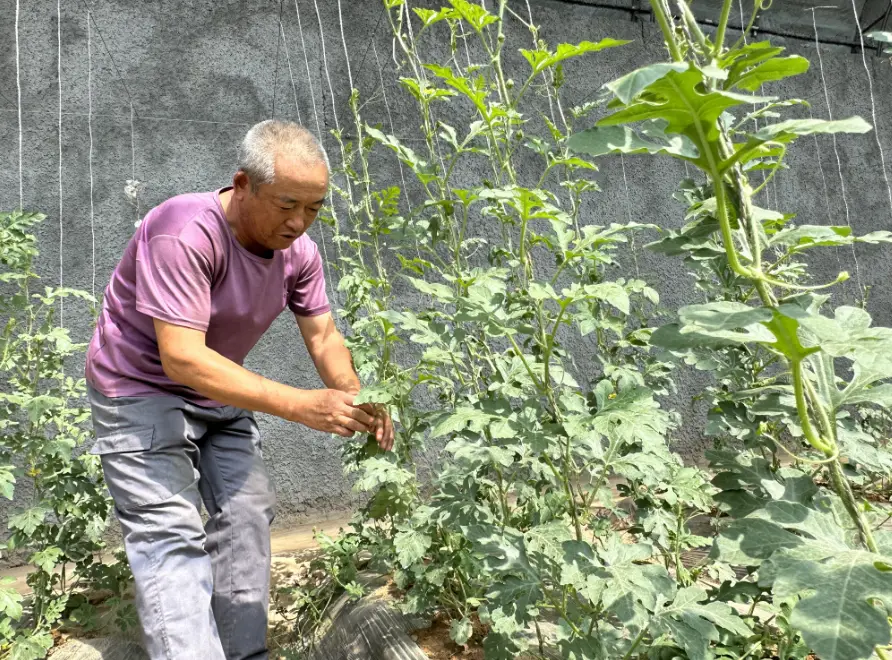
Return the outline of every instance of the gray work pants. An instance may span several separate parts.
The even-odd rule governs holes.
[[[199,407],[175,396],[109,398],[90,388],[89,395],[97,441],[91,453],[100,455],[106,480],[123,533],[126,552],[135,578],[136,603],[148,653],[152,660],[240,660],[268,658],[266,642],[270,561],[270,524],[273,518],[274,494],[262,459],[259,432],[251,412],[229,406],[214,408]],[[202,501],[210,517],[203,526],[199,510]]]

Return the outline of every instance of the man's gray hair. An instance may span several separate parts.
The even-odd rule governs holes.
[[[309,130],[294,122],[270,119],[258,123],[251,127],[245,136],[238,150],[237,168],[248,175],[253,187],[259,184],[269,184],[274,181],[276,156],[283,156],[307,165],[323,164],[329,169],[329,160],[322,144]]]

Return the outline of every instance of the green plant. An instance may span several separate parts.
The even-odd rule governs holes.
[[[72,289],[48,287],[36,294],[33,287],[38,279],[32,268],[37,249],[32,227],[44,219],[41,214],[16,212],[0,214],[0,314],[7,321],[0,337],[0,372],[6,385],[0,396],[0,482],[3,496],[11,500],[19,484],[18,500],[29,504],[9,517],[10,534],[3,547],[11,552],[22,552],[33,569],[26,580],[34,595],[25,601],[11,588],[0,589],[0,654],[18,659],[42,658],[54,642],[50,631],[65,617],[88,626],[97,618],[89,597],[99,591],[119,599],[130,578],[125,563],[103,564],[100,554],[106,547],[102,538],[110,517],[111,503],[105,489],[98,458],[78,451],[90,436],[89,411],[81,405],[85,395],[84,381],[65,375],[65,361],[84,348],[72,342],[68,332],[55,324],[54,305],[63,298],[72,297],[91,302],[89,294]],[[115,609],[120,623],[133,620],[132,607]]]
[[[716,371],[722,387],[713,391],[712,430],[721,438],[741,441],[748,451],[741,453],[727,446],[711,453],[724,520],[712,553],[718,560],[753,570],[751,615],[761,620],[762,636],[771,635],[765,627],[774,616],[790,643],[777,644],[783,658],[809,647],[822,658],[885,658],[890,638],[888,615],[892,602],[889,534],[876,528],[888,514],[888,505],[862,497],[886,478],[890,458],[884,443],[860,429],[851,416],[855,406],[871,408],[860,419],[878,419],[889,406],[886,381],[892,374],[892,330],[873,326],[865,310],[844,305],[823,315],[831,297],[816,292],[848,279],[844,272],[829,284],[813,284],[803,253],[818,247],[891,241],[888,231],[855,238],[849,228],[791,224],[792,216],[755,206],[755,195],[781,168],[788,145],[800,136],[836,132],[865,132],[871,128],[859,117],[835,122],[796,118],[756,128],[753,120],[776,117],[781,109],[804,102],[749,95],[766,83],[802,73],[809,62],[764,42],[747,44],[743,36],[729,48],[723,43],[731,0],[724,3],[721,21],[712,39],[702,33],[685,2],[677,3],[682,14],[677,24],[660,0],[650,2],[663,32],[672,62],[649,65],[608,84],[613,113],[573,139],[572,147],[582,154],[651,153],[682,159],[706,175],[703,186],[686,185],[693,221],[655,246],[697,263],[698,281],[709,283],[710,302],[680,309],[678,323],[661,327],[651,341],[701,368]],[[759,169],[769,174],[755,189],[750,179]],[[801,633],[805,646],[796,646],[795,633]],[[752,103],[763,104],[756,112],[747,112]]]
[[[650,354],[648,321],[659,299],[640,278],[618,277],[616,255],[644,225],[583,226],[581,206],[597,191],[593,163],[568,153],[567,140],[592,106],[564,110],[560,97],[566,60],[623,44],[611,39],[548,48],[533,32],[533,48],[521,51],[530,69],[520,84],[506,77],[502,63],[507,2],[499,2],[497,14],[468,2],[456,0],[438,11],[415,9],[423,28],[414,36],[405,2],[385,2],[407,74],[399,80],[418,106],[421,125],[418,152],[400,139],[361,121],[357,95],[352,96],[355,134],[350,141],[337,133],[345,158],[343,195],[350,208],[350,230],[339,237],[342,290],[359,372],[369,384],[360,398],[392,405],[401,426],[395,456],[378,455],[373,442],[347,445],[348,469],[358,472],[356,486],[371,496],[343,541],[370,549],[373,563],[393,573],[410,612],[444,609],[452,618],[452,639],[465,644],[478,614],[490,631],[484,643],[490,657],[510,657],[526,649],[541,656],[550,646],[566,657],[619,657],[692,621],[700,637],[682,642],[696,649],[723,634],[746,635],[750,628],[725,604],[709,602],[682,564],[683,551],[706,542],[690,532],[688,518],[707,509],[710,487],[701,471],[684,467],[667,447],[673,419],[655,400],[670,389],[669,365]],[[379,145],[390,150],[413,175],[422,201],[401,211],[398,188],[373,189],[369,155]],[[450,457],[430,492],[417,480],[412,459],[426,441],[442,441]],[[446,66],[425,61],[418,46],[426,34],[447,31],[452,54]],[[397,277],[417,290],[423,303],[416,309],[392,309],[391,290]],[[448,104],[476,114],[466,131],[437,118]],[[465,67],[459,62],[462,38],[475,38],[482,60]],[[588,341],[592,364],[576,365],[567,345]],[[485,180],[466,183],[458,172],[475,161],[486,166]],[[620,485],[638,504],[632,516],[617,504],[611,486]],[[537,173],[520,176],[517,165],[532,152],[540,161]],[[526,117],[522,110],[547,100],[556,114]]]
[[[391,404],[400,425],[396,453],[381,456],[372,441],[347,444],[345,464],[368,499],[349,532],[327,547],[327,565],[336,575],[355,576],[359,548],[377,570],[392,571],[408,612],[447,612],[454,642],[467,643],[476,617],[484,623],[486,657],[645,658],[803,658],[811,652],[837,660],[888,656],[892,539],[880,526],[892,516],[887,497],[892,330],[872,327],[865,309],[844,306],[825,316],[829,300],[811,280],[806,253],[817,247],[890,242],[888,231],[855,237],[848,227],[794,226],[792,215],[756,206],[756,196],[781,170],[787,146],[799,136],[870,129],[862,120],[790,120],[764,125],[803,101],[752,95],[765,84],[804,72],[809,62],[764,42],[745,41],[764,0],[758,0],[745,35],[725,47],[731,0],[726,0],[713,38],[705,36],[682,0],[676,20],[660,0],[650,1],[672,61],[652,64],[606,85],[609,115],[590,130],[574,130],[596,104],[565,110],[561,101],[565,60],[623,44],[613,40],[547,47],[532,24],[533,48],[520,50],[530,69],[518,84],[504,73],[505,19],[524,20],[500,0],[493,10],[462,0],[437,10],[415,8],[416,32],[406,0],[384,0],[405,74],[400,81],[419,109],[419,139],[410,143],[362,121],[357,93],[352,96],[353,134],[335,133],[342,150],[349,231],[339,237],[342,293],[366,400]],[[584,226],[579,210],[597,191],[592,160],[610,153],[666,155],[698,168],[704,179],[683,181],[676,197],[688,207],[688,225],[662,234],[650,248],[683,258],[706,302],[678,310],[678,321],[653,329],[658,296],[641,278],[623,277],[616,256],[642,225]],[[675,418],[656,399],[670,390],[673,361],[683,361],[715,376],[700,397],[709,403],[711,482],[704,471],[685,466],[668,448]],[[397,187],[374,189],[374,149],[387,148],[414,177],[413,195],[402,204]],[[447,459],[430,486],[416,474],[416,458],[445,439]],[[421,296],[412,309],[394,309],[393,286],[404,281]],[[320,611],[336,582],[305,592],[301,612]],[[422,44],[432,36],[449,45],[448,61],[428,62]],[[460,129],[441,120],[454,106],[474,116]],[[518,166],[526,149],[542,157],[538,171]],[[461,177],[474,161],[487,171],[482,181]],[[689,550],[712,546],[711,555],[691,563]]]

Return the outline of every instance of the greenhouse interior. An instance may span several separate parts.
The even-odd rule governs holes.
[[[0,495],[0,659],[139,660],[508,660],[891,660],[892,645],[892,0],[470,0],[3,0],[0,82]]]

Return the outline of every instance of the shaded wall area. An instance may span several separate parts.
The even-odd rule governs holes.
[[[30,0],[19,7],[19,49],[22,119],[22,186],[24,207],[48,215],[40,230],[40,271],[46,281],[101,293],[141,214],[174,194],[220,187],[231,181],[237,143],[251,124],[273,116],[298,120],[322,134],[334,162],[341,158],[329,131],[339,125],[349,137],[349,76],[361,93],[364,119],[416,141],[419,119],[410,98],[398,85],[389,27],[382,5],[374,0],[343,0],[341,22],[336,1],[186,0],[180,2],[103,0],[62,3],[61,18],[52,0]],[[882,172],[877,136],[892,166],[892,64],[872,51],[865,57],[874,87],[877,133],[851,137],[803,139],[788,154],[789,169],[768,187],[761,203],[797,214],[802,223],[851,224],[858,233],[892,228],[892,210]],[[633,21],[627,12],[547,0],[530,0],[529,9],[548,44],[615,37],[632,40],[630,45],[566,63],[565,107],[595,99],[602,85],[630,69],[665,58],[659,32],[648,19]],[[264,452],[278,491],[280,524],[349,507],[356,499],[341,472],[338,441],[299,426],[263,416]],[[596,177],[602,190],[588,200],[583,221],[594,224],[634,221],[675,228],[683,223],[683,209],[670,198],[686,170],[669,159],[605,159]],[[822,47],[823,78],[813,41],[771,38],[814,62],[810,73],[765,91],[810,101],[814,116],[832,116],[873,115],[862,54],[840,46]],[[321,385],[291,318],[285,313],[249,356],[246,366],[267,376],[302,388]],[[15,47],[0,53],[0,209],[19,206],[19,137]],[[882,246],[857,247],[857,267],[850,249],[829,253],[815,264],[821,276],[832,279],[841,267],[855,273],[872,289],[869,307],[879,323],[892,324],[892,263]],[[622,254],[622,269],[635,269],[659,291],[666,306],[674,307],[699,300],[681,262],[648,253],[639,242],[636,253]],[[678,394],[668,403],[683,414],[676,449],[694,461],[709,442],[701,436],[704,412],[691,402],[706,377],[681,371]],[[508,26],[507,70],[519,80],[527,65],[516,49],[532,44],[527,28],[512,17]],[[93,323],[89,311],[72,303],[65,307],[63,321],[78,339],[87,340]],[[382,150],[374,165],[379,183],[390,185],[401,180],[394,158]],[[0,27],[4,44],[14,45],[15,2],[1,0]],[[566,337],[579,369],[588,369],[592,349],[586,339]],[[315,226],[311,232],[331,262],[336,256],[328,227]],[[469,110],[457,103],[439,118],[459,128],[468,123]],[[458,183],[478,185],[486,169],[472,165],[462,170]],[[446,58],[442,31],[424,42],[428,53]],[[58,38],[61,31],[61,197],[60,192]],[[136,205],[124,192],[131,178],[144,184]],[[527,110],[530,117],[548,108],[540,98]],[[538,172],[532,152],[521,175]],[[330,269],[330,295],[336,300],[337,273]],[[854,301],[854,280],[838,296]],[[525,18],[528,4],[517,0],[511,4]],[[836,36],[845,14],[833,14]],[[417,302],[401,288],[407,306]],[[468,57],[481,56],[470,43]]]

